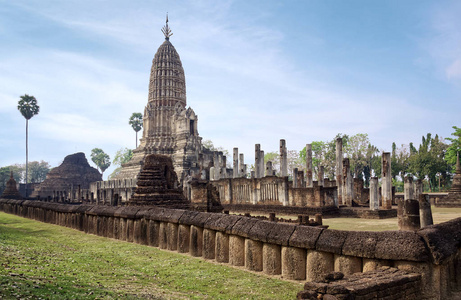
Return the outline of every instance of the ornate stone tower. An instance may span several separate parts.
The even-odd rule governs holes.
[[[139,147],[133,151],[134,155],[131,161],[124,165],[121,171],[115,179],[136,178],[140,171],[146,155],[153,154],[164,154],[172,158],[175,171],[180,181],[189,174],[191,168],[197,167],[198,156],[201,151],[201,139],[198,134],[197,127],[198,118],[191,108],[186,108],[186,90],[184,70],[178,53],[169,40],[172,34],[168,24],[168,15],[166,25],[161,29],[165,36],[165,41],[158,49],[153,59],[150,76],[148,102],[144,110],[143,123],[143,133]]]

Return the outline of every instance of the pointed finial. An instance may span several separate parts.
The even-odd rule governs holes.
[[[166,19],[166,24],[162,29],[163,34],[164,32],[165,38],[168,42],[170,36],[174,35],[173,34],[170,29],[168,25],[168,14],[167,12]]]
[[[10,179],[13,179],[13,172],[11,169],[10,174]]]

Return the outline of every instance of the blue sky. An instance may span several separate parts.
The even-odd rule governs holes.
[[[173,35],[170,39],[180,55],[186,75],[187,102],[199,116],[199,134],[230,151],[236,146],[245,154],[247,163],[252,163],[254,156],[254,144],[259,143],[264,151],[277,151],[281,137],[287,140],[288,149],[299,150],[308,142],[330,140],[338,133],[368,133],[370,139],[380,150],[390,151],[392,142],[398,144],[418,143],[427,132],[449,138],[453,125],[461,125],[461,1],[327,1],[94,1],[0,0],[0,166],[25,162],[25,121],[17,109],[18,96],[27,94],[36,96],[41,112],[30,121],[29,160],[46,160],[53,166],[59,165],[65,156],[77,152],[85,152],[88,159],[92,148],[100,147],[112,157],[119,148],[135,146],[135,133],[127,123],[132,112],[142,112],[147,102],[148,81],[153,56],[164,39],[160,30],[168,13]]]

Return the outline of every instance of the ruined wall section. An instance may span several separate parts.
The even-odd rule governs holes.
[[[284,279],[314,281],[324,278],[325,273],[340,272],[347,276],[358,273],[376,270],[384,265],[411,273],[421,274],[420,299],[450,299],[453,292],[461,292],[461,218],[413,232],[407,231],[364,232],[332,230],[300,225],[257,220],[249,217],[154,207],[114,207],[91,205],[70,205],[32,201],[0,199],[0,210],[41,221],[70,227],[93,234],[148,245],[210,259],[236,266],[243,266],[250,271],[262,272],[269,275],[282,275]]]

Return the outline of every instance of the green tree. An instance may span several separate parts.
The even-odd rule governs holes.
[[[91,152],[91,158],[103,175],[103,173],[111,164],[109,155],[105,153],[102,149],[98,148],[94,148]]]
[[[447,176],[447,163],[444,158],[448,145],[443,142],[437,135],[433,138],[429,132],[426,137],[422,136],[422,141],[417,151],[415,153],[415,149],[410,148],[409,171],[420,179],[427,179],[431,191],[433,191],[436,185],[437,177],[441,176],[445,180]]]
[[[125,148],[120,148],[116,153],[114,158],[112,162],[112,164],[118,167],[109,175],[109,179],[113,178],[120,173],[121,169],[122,169],[122,165],[130,161],[133,155],[133,153],[131,149]]]
[[[48,162],[42,161],[39,162],[37,161],[30,162],[29,167],[29,175],[28,173],[29,179],[28,177],[29,182],[34,183],[39,183],[45,180],[47,175],[50,170],[51,167]]]
[[[130,118],[129,120],[129,124],[131,125],[133,129],[136,133],[136,147],[137,149],[138,137],[137,139],[138,133],[142,128],[143,126],[143,118],[141,113],[133,113]]]
[[[451,127],[455,130],[451,135],[455,137],[456,138],[447,138],[451,143],[447,149],[445,159],[450,166],[452,166],[452,172],[454,173],[455,169],[456,159],[458,153],[460,153],[461,155],[461,128],[459,128],[455,126]]]
[[[26,182],[25,181],[26,187],[26,198],[28,195],[27,196],[28,170],[28,122],[33,116],[38,114],[39,112],[39,106],[37,105],[37,101],[35,97],[26,94],[22,96],[21,95],[17,107],[20,112],[26,120],[26,174],[25,178]]]

